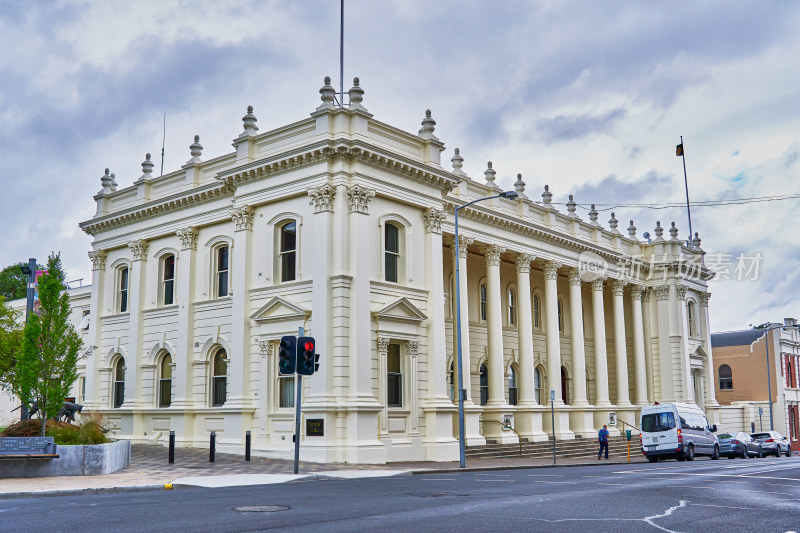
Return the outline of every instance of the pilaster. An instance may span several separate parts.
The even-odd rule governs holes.
[[[92,262],[92,283],[90,313],[94,313],[89,317],[89,329],[88,338],[91,343],[91,350],[87,356],[85,381],[86,393],[83,406],[88,410],[102,409],[108,407],[101,402],[100,385],[97,381],[98,373],[98,362],[102,360],[103,355],[98,351],[102,343],[102,338],[99,326],[105,285],[105,269],[107,252],[103,250],[94,250],[87,253]]]

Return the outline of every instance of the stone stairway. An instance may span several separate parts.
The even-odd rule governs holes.
[[[467,446],[466,453],[467,458],[491,458],[514,457],[545,458],[553,456],[552,440],[537,442],[522,442],[520,454],[520,444],[489,444],[478,446]],[[599,447],[595,438],[577,438],[573,440],[556,440],[556,456],[563,458],[584,458],[596,457]],[[627,441],[623,436],[609,437],[609,455],[619,457],[627,454]],[[638,434],[630,441],[632,457],[641,454]]]

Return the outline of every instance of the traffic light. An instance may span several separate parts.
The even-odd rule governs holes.
[[[284,375],[293,375],[295,372],[296,364],[297,338],[294,336],[285,336],[281,338],[279,346],[279,374]]]
[[[297,369],[297,373],[303,375],[311,375],[314,373],[316,360],[315,355],[315,339],[312,337],[299,337],[298,340]]]

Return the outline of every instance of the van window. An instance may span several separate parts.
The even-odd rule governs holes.
[[[642,416],[642,430],[646,432],[655,432],[666,431],[675,428],[675,419],[672,412],[663,412],[659,413],[646,414]]]

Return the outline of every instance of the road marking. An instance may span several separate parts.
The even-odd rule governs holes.
[[[511,482],[511,483],[515,482],[514,480],[502,479],[479,479],[476,481],[487,482]]]
[[[597,483],[600,485],[613,486],[617,486],[634,487],[632,486],[640,487],[644,487],[645,485],[638,484],[618,483]]]
[[[693,503],[689,505],[696,506],[717,507],[722,508],[737,509],[746,510],[750,510],[759,509],[757,508],[740,507],[734,506],[717,505],[713,504],[695,504]]]
[[[585,475],[580,477],[585,478],[594,478],[613,479],[623,479],[622,477],[618,476],[613,476],[593,475]]]
[[[774,485],[783,486],[789,487],[800,488],[800,486],[796,485],[787,484],[777,483],[770,483],[768,482],[764,484],[770,485]]]
[[[791,493],[779,492],[767,491],[763,491],[748,489],[740,489],[743,491],[748,492],[752,492],[770,494],[788,495],[792,496],[792,494]]]
[[[786,468],[782,467],[778,467],[780,468],[775,468],[763,470],[756,471],[754,472],[749,472],[742,475],[746,476],[750,476],[749,475],[762,473],[778,471],[786,470]],[[800,467],[800,465],[797,466]]]
[[[760,479],[783,480],[800,482],[800,479],[769,476],[761,476],[738,474],[722,474],[677,472],[658,472],[653,475],[678,475],[695,476],[718,477],[733,477],[741,479],[743,478],[750,479]]]
[[[510,477],[510,474],[504,474],[486,473],[478,473],[475,475],[480,476],[485,476],[504,477]]]
[[[424,477],[420,479],[432,481],[456,481],[456,478],[444,478],[430,477],[426,478]]]
[[[665,487],[672,488],[683,488],[704,489],[708,489],[715,490],[715,487],[698,486],[686,485],[668,485]]]
[[[530,474],[527,476],[532,477],[563,477],[563,475],[561,474]]]
[[[576,484],[576,482],[560,481],[553,481],[543,480],[539,480],[538,483],[542,483],[559,484]]]

